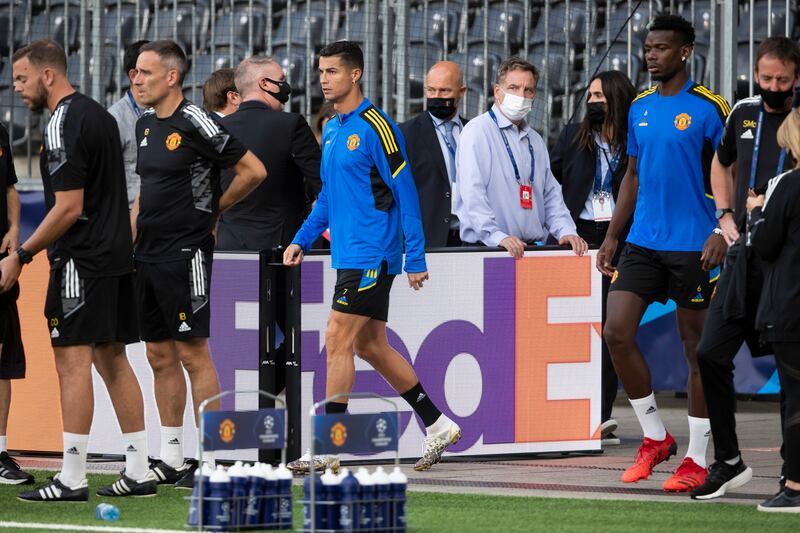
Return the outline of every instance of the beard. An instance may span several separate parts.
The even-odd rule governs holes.
[[[28,108],[34,112],[39,112],[43,110],[47,105],[47,92],[43,83],[40,79],[36,88],[36,93],[29,98]]]

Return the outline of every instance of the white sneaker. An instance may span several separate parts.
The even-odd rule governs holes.
[[[441,430],[429,432],[424,441],[424,448],[422,457],[418,460],[414,466],[415,470],[420,471],[427,470],[440,461],[443,454],[447,447],[458,442],[461,437],[461,429],[457,424],[442,414],[442,419],[438,420],[432,427],[439,426],[445,426]]]
[[[610,434],[618,429],[618,424],[616,420],[611,418],[601,423],[600,427],[601,431],[601,438],[604,439]]]
[[[340,465],[340,460],[338,455],[314,455],[314,471],[320,471],[324,472],[329,467],[334,473],[338,473]],[[310,452],[308,449],[305,454],[299,458],[291,462],[286,465],[288,469],[296,473],[304,473],[309,472],[310,458]]]

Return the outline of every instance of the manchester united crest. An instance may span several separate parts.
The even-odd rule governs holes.
[[[689,128],[691,124],[692,120],[690,115],[686,113],[681,113],[675,117],[674,123],[676,128],[681,131],[683,131]]]
[[[347,431],[346,426],[340,422],[338,422],[331,427],[330,434],[331,441],[335,446],[340,447],[344,445],[347,439]]]
[[[177,149],[180,146],[182,138],[178,133],[174,132],[169,135],[166,139],[166,146],[168,150],[173,151]]]
[[[234,439],[236,431],[234,422],[229,419],[225,419],[220,423],[219,430],[220,439],[225,443],[230,443]]]
[[[347,148],[351,151],[355,150],[356,149],[360,146],[360,139],[358,135],[356,134],[352,134],[352,135],[348,137],[347,144]]]

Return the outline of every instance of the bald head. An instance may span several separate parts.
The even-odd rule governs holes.
[[[426,76],[425,85],[425,92],[426,98],[454,99],[452,108],[457,109],[459,101],[463,96],[466,90],[464,83],[463,73],[458,65],[451,61],[441,61],[434,64],[429,70]]]
[[[285,78],[284,72],[281,67],[273,58],[266,56],[253,56],[243,60],[236,69],[234,79],[235,84],[238,91],[244,100],[250,99],[262,92],[258,84],[262,79],[267,78],[274,80],[281,80]]]

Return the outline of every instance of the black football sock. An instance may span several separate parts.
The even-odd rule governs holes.
[[[404,400],[409,404],[420,417],[427,428],[436,422],[442,413],[433,403],[419,382],[415,386],[401,395]]]

